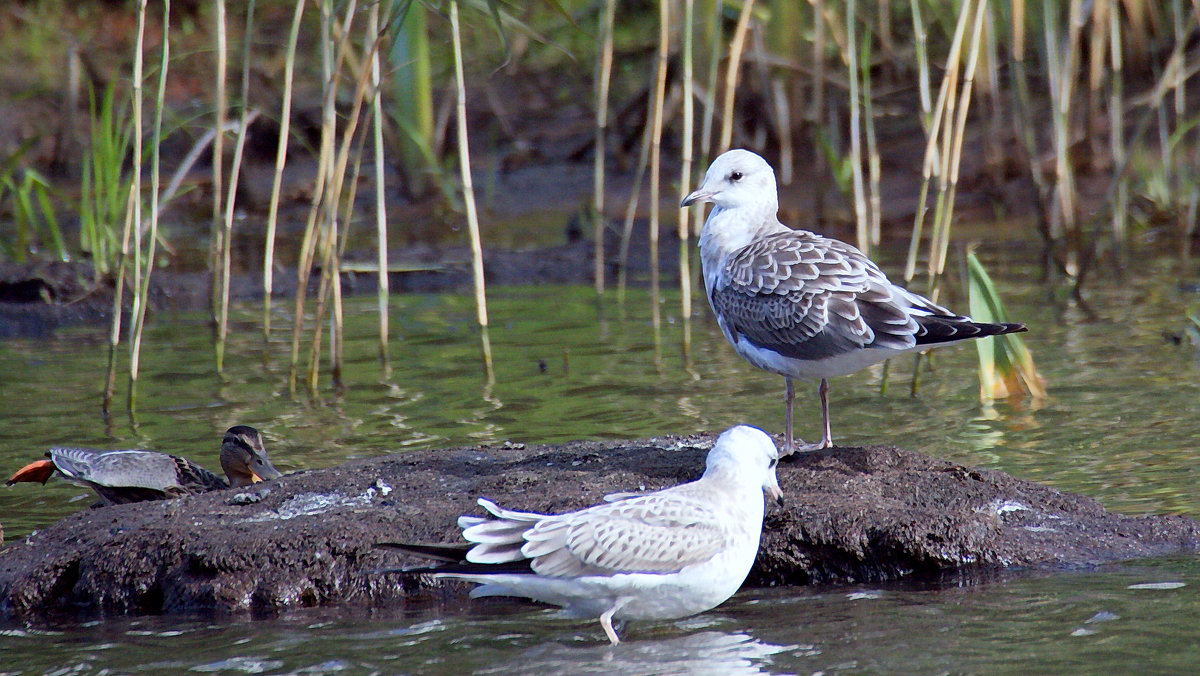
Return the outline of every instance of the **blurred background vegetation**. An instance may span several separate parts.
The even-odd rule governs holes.
[[[869,252],[888,239],[907,247],[904,281],[937,296],[955,220],[968,212],[1005,225],[1006,236],[1028,240],[1050,283],[1082,301],[1090,274],[1138,274],[1137,247],[1151,235],[1187,256],[1196,230],[1200,164],[1197,136],[1200,2],[1183,0],[698,0],[533,0],[117,1],[24,0],[0,6],[0,258],[16,265],[58,260],[86,265],[89,289],[114,287],[114,323],[111,349],[130,339],[132,381],[152,271],[207,271],[212,281],[209,297],[219,371],[222,363],[231,273],[254,274],[265,293],[262,332],[269,335],[278,274],[296,278],[292,332],[293,382],[307,359],[306,382],[315,387],[324,352],[339,378],[341,270],[374,274],[378,278],[380,353],[386,369],[389,274],[402,270],[396,251],[428,242],[469,249],[480,326],[488,324],[482,259],[489,249],[543,246],[567,239],[589,240],[593,284],[599,295],[616,279],[623,287],[631,240],[649,248],[650,282],[657,289],[660,234],[677,242],[684,317],[690,317],[693,242],[703,215],[676,209],[713,156],[731,146],[751,147],[778,168],[783,222],[849,240]],[[333,318],[326,345],[319,329]]]

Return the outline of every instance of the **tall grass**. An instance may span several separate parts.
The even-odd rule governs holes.
[[[94,91],[89,91],[91,116],[90,129],[90,144],[84,156],[79,207],[80,229],[80,249],[90,257],[96,281],[115,272],[121,249],[121,225],[124,221],[132,181],[124,172],[125,163],[129,160],[133,131],[126,103],[117,101],[115,84],[106,86],[98,102]]]
[[[469,100],[467,64],[475,54],[505,58],[510,69],[562,66],[505,40],[470,40],[471,18],[504,33],[528,20],[542,22],[531,41],[593,59],[594,120],[578,124],[593,145],[593,284],[598,296],[605,290],[605,216],[611,157],[636,167],[635,189],[624,214],[618,285],[625,288],[629,241],[648,170],[651,285],[658,286],[659,211],[663,171],[678,177],[680,194],[694,183],[694,165],[731,146],[746,145],[779,157],[781,183],[787,183],[798,125],[808,125],[819,151],[803,175],[814,205],[811,220],[820,225],[830,198],[823,185],[840,185],[854,218],[855,240],[865,250],[882,240],[884,195],[890,172],[921,171],[904,275],[911,284],[922,271],[936,298],[952,241],[960,174],[977,147],[988,162],[1003,160],[1000,119],[1011,117],[1019,169],[1030,184],[1047,248],[1076,287],[1107,241],[1120,261],[1129,247],[1133,204],[1171,221],[1186,253],[1200,202],[1196,166],[1195,63],[1190,52],[1200,14],[1194,3],[1102,0],[1030,3],[1025,0],[826,2],[660,2],[644,17],[616,16],[616,0],[594,4],[598,29],[590,35],[556,2],[534,3],[517,19],[508,6],[484,0],[439,5],[402,0],[373,3],[317,1],[313,35],[305,34],[305,1],[295,0],[283,59],[280,128],[264,246],[262,331],[269,338],[280,203],[293,137],[293,96],[300,86],[317,85],[321,97],[315,180],[297,260],[290,381],[295,385],[303,340],[308,342],[307,385],[315,389],[327,330],[335,380],[341,367],[341,259],[356,217],[353,204],[359,178],[373,182],[374,272],[378,274],[379,356],[386,370],[389,359],[388,194],[428,195],[421,185],[436,179],[446,204],[460,208],[443,167],[458,167],[479,326],[488,326],[480,214],[475,202],[467,111],[484,118],[490,106]],[[162,204],[175,188],[160,191],[157,151],[162,134],[169,55],[164,38],[152,133],[143,129],[141,50],[146,18],[146,2],[137,3],[138,43],[129,93],[114,85],[92,95],[91,139],[84,151],[79,247],[63,243],[50,202],[56,192],[45,175],[8,166],[0,173],[0,196],[19,216],[9,256],[47,245],[60,258],[76,247],[92,258],[96,280],[116,279],[119,310],[127,276],[134,293],[133,380]],[[255,25],[253,0],[245,5],[240,95],[227,92],[227,0],[211,3],[212,203],[209,262],[217,371],[224,369],[235,200],[249,122],[250,43],[264,31]],[[926,140],[919,165],[897,168],[881,126],[894,110],[917,117]],[[678,213],[681,315],[691,316],[691,236],[699,227],[698,211]],[[616,123],[635,103],[648,111],[634,163],[615,142]],[[1102,167],[1112,197],[1099,217],[1084,207],[1082,172]],[[142,141],[151,138],[150,212],[142,215]],[[652,56],[638,25],[649,26],[657,14],[657,40]],[[440,97],[444,121],[454,120],[453,132],[440,134],[434,107]],[[444,139],[452,138],[457,157],[442,157]],[[403,181],[389,192],[387,164]],[[224,136],[231,127],[238,133],[228,154]],[[163,30],[171,32],[168,4],[164,5]],[[318,271],[313,307],[305,303]],[[805,114],[790,114],[800,100]]]

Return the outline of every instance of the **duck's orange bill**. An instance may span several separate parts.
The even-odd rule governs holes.
[[[262,482],[263,480],[261,477],[252,471],[251,472],[251,482],[254,483]]]
[[[56,468],[52,461],[48,460],[40,460],[29,464],[17,471],[12,477],[7,480],[6,485],[10,486],[19,482],[39,482],[44,484],[51,476]]]

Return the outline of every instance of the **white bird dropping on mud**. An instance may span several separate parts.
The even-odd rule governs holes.
[[[707,296],[723,333],[739,355],[756,367],[785,377],[785,443],[781,454],[832,447],[827,396],[827,378],[847,375],[896,355],[955,343],[967,339],[1025,331],[1023,323],[992,324],[972,321],[890,282],[878,266],[852,245],[803,230],[794,230],[777,220],[778,196],[774,171],[761,156],[741,148],[725,152],[713,161],[701,186],[682,201],[682,207],[710,201],[714,205],[698,238]],[[820,381],[819,392],[823,418],[823,437],[818,443],[795,445],[793,433],[794,378]]]
[[[619,642],[612,620],[674,619],[710,610],[731,597],[744,581],[757,555],[765,510],[763,492],[782,503],[775,470],[779,451],[766,433],[750,426],[736,426],[721,434],[707,456],[705,474],[698,480],[651,493],[609,495],[608,503],[569,513],[548,515],[502,509],[484,498],[478,501],[493,517],[461,516],[458,522],[468,545],[439,545],[379,544],[412,554],[446,560],[446,565],[400,571],[407,573],[427,573],[479,583],[470,596],[520,596],[559,606],[572,618],[598,618],[612,644]]]

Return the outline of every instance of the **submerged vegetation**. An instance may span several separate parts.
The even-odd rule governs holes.
[[[422,216],[466,224],[485,368],[491,374],[483,261],[487,250],[473,183],[487,193],[505,165],[572,162],[591,166],[594,178],[586,215],[594,248],[594,287],[603,298],[610,266],[623,289],[642,184],[648,185],[647,231],[653,298],[657,298],[661,205],[676,204],[713,156],[731,146],[748,146],[776,159],[787,208],[807,215],[797,226],[841,231],[868,254],[888,236],[910,241],[903,277],[937,297],[950,255],[957,201],[964,190],[979,195],[1043,245],[1046,275],[1080,301],[1089,274],[1123,269],[1137,229],[1164,226],[1186,256],[1197,225],[1200,153],[1198,98],[1200,4],[1141,0],[865,0],[843,3],[820,0],[661,0],[653,6],[615,2],[459,0],[222,0],[213,3],[28,1],[0,8],[0,69],[24,69],[5,85],[26,90],[31,110],[60,109],[0,142],[0,254],[15,262],[34,256],[90,259],[96,279],[117,280],[117,308],[126,283],[133,297],[130,356],[131,408],[150,276],[155,265],[175,265],[170,238],[207,238],[216,370],[222,370],[234,239],[244,227],[262,241],[263,335],[269,339],[280,248],[295,265],[296,293],[291,324],[291,385],[316,390],[325,359],[336,384],[342,371],[342,272],[350,241],[368,241],[373,263],[353,262],[378,278],[379,360],[388,369],[389,244],[409,225],[388,204],[429,205]],[[210,199],[201,230],[163,235],[158,216],[185,182]],[[681,317],[692,316],[692,250],[701,215],[672,210],[680,255]],[[246,162],[272,162],[270,198],[243,206]],[[1033,366],[1018,346],[993,349],[997,368]],[[306,199],[302,229],[280,229],[288,203]],[[636,167],[633,191],[619,193],[605,174]],[[886,191],[912,174],[921,177],[911,197]],[[971,290],[994,292],[980,269],[970,265]],[[1037,379],[1019,368],[1022,390],[1037,394]],[[211,159],[208,179],[192,168],[206,151]],[[79,124],[74,113],[86,97],[90,124]],[[164,188],[159,182],[159,163],[176,177]],[[117,311],[112,333],[114,351],[123,335]],[[265,215],[243,222],[237,214],[248,208]],[[920,152],[903,144],[919,134]],[[606,251],[609,230],[620,246]],[[78,246],[63,232],[78,228]]]

